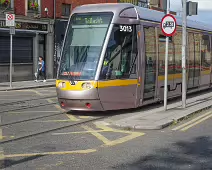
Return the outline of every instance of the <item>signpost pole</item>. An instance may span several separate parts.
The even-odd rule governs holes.
[[[12,46],[13,40],[13,36],[10,30],[10,88],[12,88]],[[9,28],[12,29],[14,28]]]
[[[167,100],[168,88],[167,90],[168,82],[168,59],[169,43],[169,38],[170,37],[166,36],[166,47],[165,62],[165,73],[164,88],[164,109],[166,112],[167,108]],[[167,12],[165,13],[169,14],[170,12],[170,2],[171,1],[167,0]]]
[[[13,14],[6,14],[6,26],[9,27],[10,27],[10,88],[12,88],[12,61],[13,55],[12,57],[13,53],[12,54],[13,46],[13,36],[15,33],[15,15]]]
[[[186,32],[187,22],[187,12],[186,8],[187,4],[187,0],[182,0],[183,12],[183,16],[182,20],[183,18],[182,27],[183,27],[182,30],[182,107],[185,108],[186,108],[186,93],[187,89],[186,80],[186,46],[187,36]]]

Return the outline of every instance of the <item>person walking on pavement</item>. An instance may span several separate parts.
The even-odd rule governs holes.
[[[38,80],[40,76],[43,77],[43,82],[46,82],[45,65],[45,61],[44,63],[43,57],[40,56],[39,59],[38,66],[38,70],[37,77],[35,81],[38,82]]]

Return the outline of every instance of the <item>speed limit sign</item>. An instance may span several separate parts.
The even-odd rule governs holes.
[[[170,14],[165,15],[162,19],[161,23],[161,27],[162,31],[165,36],[169,37],[174,35],[176,31],[176,27],[177,23],[176,22],[176,18]]]

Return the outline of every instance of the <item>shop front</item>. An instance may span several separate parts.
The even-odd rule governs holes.
[[[44,57],[45,63],[46,61],[47,78],[53,78],[53,38],[53,31],[51,27],[53,28],[53,24],[49,24],[49,22],[38,23],[22,21],[16,20],[16,31],[14,36],[13,34],[13,66],[12,71],[13,77],[13,81],[21,81],[34,80],[34,74],[37,69],[38,57],[40,56]],[[9,73],[10,59],[10,39],[9,30],[6,26],[5,20],[0,20],[0,82],[8,82],[10,77]]]

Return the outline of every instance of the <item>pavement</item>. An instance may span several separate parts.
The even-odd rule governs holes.
[[[12,82],[12,88],[10,88],[10,83],[8,82],[0,83],[0,91],[7,91],[14,90],[29,89],[36,88],[47,87],[51,87],[55,86],[55,79],[47,79],[47,81],[46,82],[40,81],[37,82],[33,81],[24,81]]]
[[[133,115],[129,115],[126,117],[124,119],[122,115],[117,116],[115,119],[107,119],[102,122],[110,126],[121,128],[139,130],[151,130],[162,129],[172,124],[174,124],[182,120],[187,118],[192,115],[206,109],[208,109],[212,107],[212,92],[208,91],[207,93],[195,96],[187,99],[187,104],[186,108],[182,108],[182,103],[181,101],[169,103],[167,111],[164,111],[164,106],[161,106],[157,108],[149,109],[145,111],[140,108],[140,110],[133,113]]]

